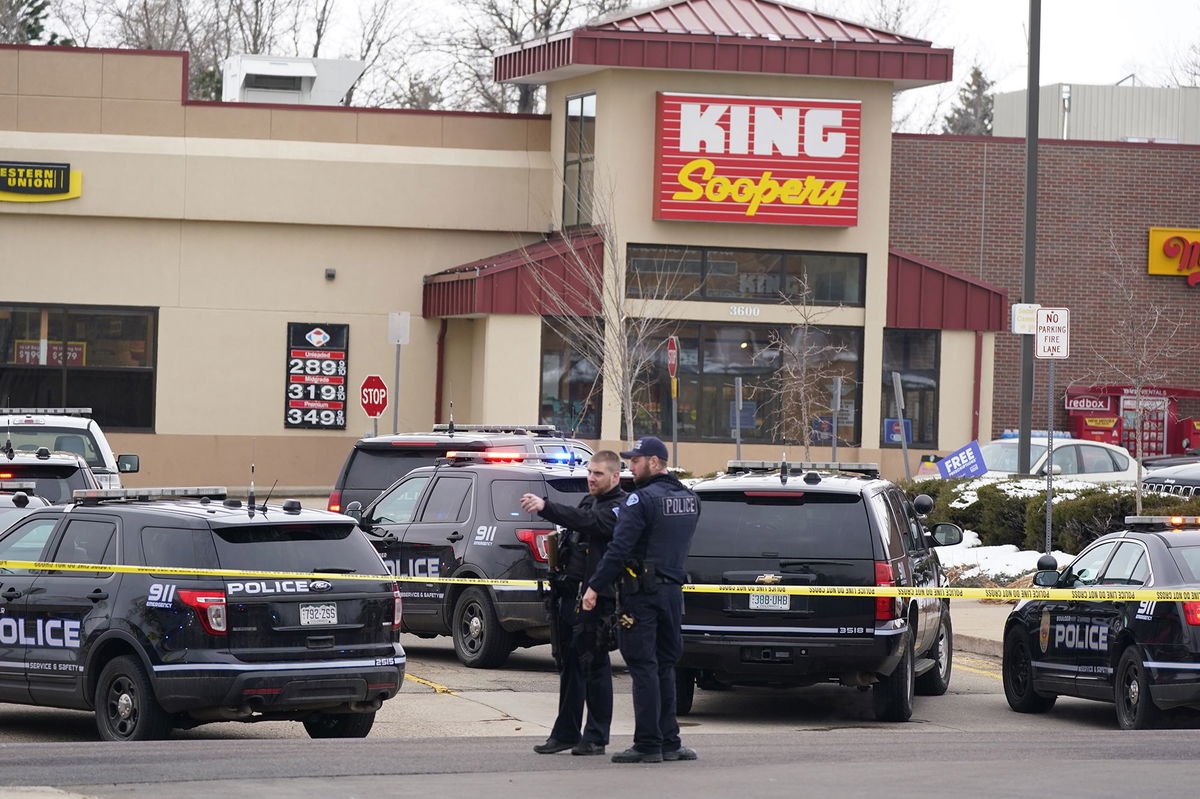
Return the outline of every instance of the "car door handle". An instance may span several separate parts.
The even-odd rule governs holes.
[[[460,532],[456,531],[446,537],[447,540],[453,543],[462,540],[463,536]]]
[[[24,594],[14,587],[10,587],[2,594],[0,594],[5,600],[10,601],[20,597]]]
[[[87,598],[94,602],[96,602],[108,599],[109,594],[101,589],[97,588],[87,595]]]

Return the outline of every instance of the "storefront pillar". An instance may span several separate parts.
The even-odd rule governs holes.
[[[493,315],[476,320],[472,362],[476,366],[474,386],[474,418],[468,419],[456,415],[459,421],[484,424],[531,424],[538,422],[540,379],[541,316],[523,314],[518,315]]]

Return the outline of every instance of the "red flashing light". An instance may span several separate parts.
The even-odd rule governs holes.
[[[227,632],[226,609],[225,595],[223,591],[179,589],[179,599],[190,607],[194,609],[204,629],[208,634],[216,636],[225,636]]]
[[[880,596],[875,598],[875,621],[891,621],[899,618],[899,608],[900,602],[898,597],[888,597]],[[891,587],[895,585],[895,578],[893,569],[890,563],[882,561],[878,561],[874,563],[876,586]]]
[[[340,513],[342,509],[341,498],[341,493],[339,490],[335,490],[330,493],[327,505],[327,510],[331,512]]]
[[[14,478],[14,473],[8,472],[0,472],[0,479],[10,479]]]
[[[1187,624],[1193,626],[1200,626],[1200,601],[1186,601],[1182,603],[1185,617]]]
[[[524,456],[523,452],[498,451],[490,450],[483,453],[486,460],[503,461],[518,461],[523,460]]]
[[[528,545],[532,555],[536,561],[544,563],[548,561],[548,537],[552,531],[548,530],[534,530],[526,529],[516,531],[517,538]]]

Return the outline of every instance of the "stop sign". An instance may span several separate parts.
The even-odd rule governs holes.
[[[669,336],[667,343],[667,365],[669,376],[673,379],[677,376],[679,347],[678,346],[678,336]]]
[[[378,418],[383,414],[388,405],[388,389],[386,384],[379,375],[368,375],[361,384],[360,391],[360,400],[364,413],[371,418]]]

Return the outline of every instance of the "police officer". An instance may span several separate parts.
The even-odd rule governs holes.
[[[550,754],[570,749],[573,755],[602,755],[608,742],[613,703],[611,664],[606,641],[600,632],[603,617],[612,615],[615,600],[611,591],[601,598],[597,608],[582,612],[579,608],[582,585],[601,560],[611,539],[620,505],[627,495],[620,487],[620,459],[614,451],[602,450],[592,456],[588,465],[588,493],[575,508],[527,493],[520,498],[521,508],[567,529],[560,541],[560,557],[566,555],[562,571],[554,580],[551,601],[556,603],[556,612],[552,615],[558,646],[560,679],[558,714],[548,739],[533,750],[541,754]],[[586,726],[583,717],[585,699],[587,708]]]
[[[667,471],[668,453],[661,439],[649,436],[642,438],[634,449],[620,454],[629,459],[637,487],[621,508],[612,542],[589,582],[581,606],[586,610],[594,606],[600,593],[621,577],[621,615],[630,617],[633,625],[620,627],[620,650],[632,676],[635,717],[634,747],[612,756],[614,763],[651,762],[698,759],[695,751],[681,744],[676,716],[675,665],[681,653],[682,584],[686,581],[685,562],[700,513],[699,498]]]

